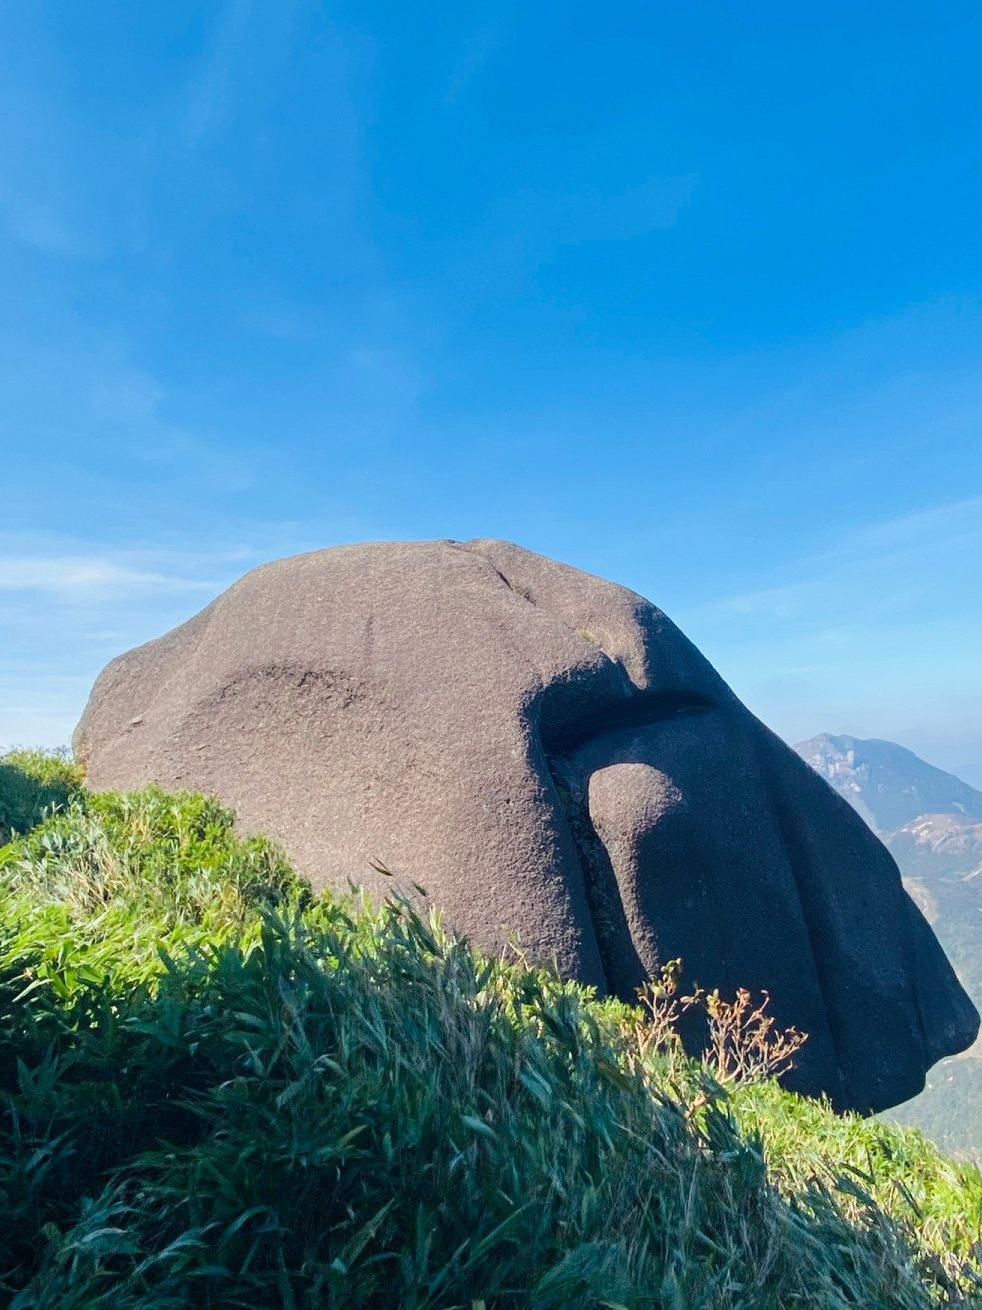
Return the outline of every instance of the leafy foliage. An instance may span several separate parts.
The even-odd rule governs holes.
[[[80,789],[82,781],[82,767],[72,763],[64,752],[17,750],[0,756],[0,846],[17,833],[25,833],[35,826],[51,808],[63,805]]]
[[[0,1282],[13,1310],[162,1310],[166,1307],[372,1307],[569,1310],[601,1306],[765,1310],[982,1304],[974,1244],[981,1234],[982,1176],[947,1162],[916,1133],[833,1113],[762,1080],[723,1089],[711,1071],[683,1058],[668,1026],[649,1041],[658,1015],[607,1001],[514,959],[486,960],[404,905],[313,897],[269,842],[235,836],[231,814],[213,801],[151,789],[131,795],[77,796],[33,832],[0,850],[0,1207]]]

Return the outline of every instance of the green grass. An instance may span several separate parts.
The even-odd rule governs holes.
[[[519,962],[483,959],[405,906],[313,897],[269,842],[236,838],[229,813],[211,800],[150,790],[128,796],[75,794],[37,829],[0,850],[0,1286],[12,1310],[222,1307],[584,1310],[605,1305],[670,1310],[823,1310],[982,1305],[976,1244],[982,1232],[982,1175],[947,1161],[917,1133],[833,1113],[765,1082],[725,1090],[670,1042],[641,1051],[642,1015]]]

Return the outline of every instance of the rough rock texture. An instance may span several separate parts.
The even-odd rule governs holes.
[[[904,892],[890,856],[843,800],[746,710],[702,656],[658,609],[627,590],[500,541],[363,544],[322,551],[258,567],[182,627],[113,661],[99,677],[74,742],[94,788],[131,788],[149,781],[212,792],[237,809],[242,825],[274,834],[316,885],[392,887],[369,867],[377,859],[406,883],[421,882],[455,928],[491,949],[515,931],[533,958],[554,961],[562,972],[627,997],[660,962],[682,956],[688,980],[732,991],[739,985],[770,991],[778,1018],[810,1034],[791,1084],[864,1111],[892,1105],[916,1094],[931,1063],[971,1043],[978,1020],[927,925]]]

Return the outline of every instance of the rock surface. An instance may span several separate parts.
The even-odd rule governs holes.
[[[827,1092],[838,1107],[873,1111],[915,1095],[931,1063],[970,1044],[979,1021],[925,921],[906,895],[890,855],[840,797],[745,709],[699,652],[656,607],[620,587],[501,541],[383,543],[334,548],[269,564],[252,571],[184,626],[111,662],[97,681],[74,741],[94,788],[134,788],[147,782],[210,791],[237,809],[242,826],[274,834],[317,887],[361,883],[384,894],[393,884],[369,867],[378,860],[407,888],[421,882],[455,928],[491,950],[515,932],[531,957],[625,998],[664,960],[683,957],[687,979],[708,987],[768,989],[779,1020],[810,1034],[789,1082],[803,1092]]]

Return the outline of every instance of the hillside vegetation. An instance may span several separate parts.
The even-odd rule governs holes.
[[[0,769],[9,826],[20,832],[0,852],[0,1207],[0,1288],[13,1310],[223,1307],[585,1310],[589,1307],[657,1307],[666,1310],[824,1310],[981,1305],[982,1175],[946,1160],[916,1132],[835,1114],[758,1078],[732,1083],[728,1059],[700,1065],[683,1057],[663,1019],[674,1001],[654,988],[646,1011],[604,1001],[518,959],[485,960],[407,907],[313,896],[270,842],[235,837],[231,814],[213,801],[187,794],[87,795],[70,764],[22,756]]]
[[[82,787],[83,771],[63,754],[13,750],[0,758],[0,845],[6,844],[14,833],[25,833],[41,821],[48,810],[65,804]]]
[[[982,1010],[982,792],[893,742],[825,734],[797,744],[794,749],[844,797],[882,839],[896,859],[907,889],[929,921],[968,995]],[[946,1151],[982,1162],[982,1036],[968,1053],[943,1061],[929,1072],[925,1091],[904,1106],[886,1112],[883,1117],[919,1128]]]
[[[948,1151],[964,1155],[982,1164],[982,1036],[968,1053],[942,1062],[928,1073],[927,1088],[919,1097],[886,1115],[919,1128]],[[933,872],[929,876],[904,878],[909,890],[924,907],[933,928],[976,1007],[982,1009],[982,871],[970,872]],[[901,862],[901,871],[907,874],[909,869]]]

